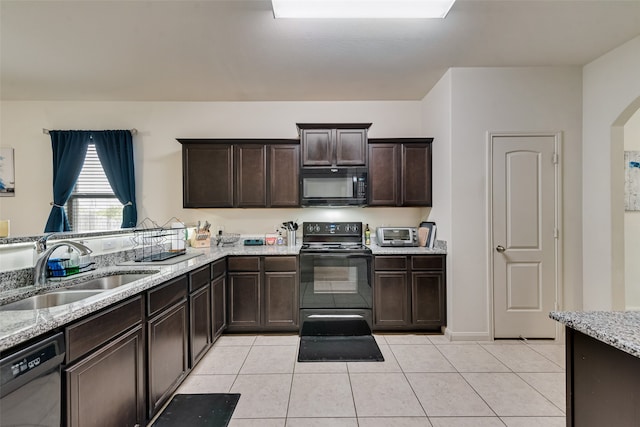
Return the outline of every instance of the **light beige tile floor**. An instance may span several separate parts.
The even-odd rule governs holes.
[[[303,363],[297,362],[298,337],[294,335],[226,335],[220,338],[192,372],[176,393],[241,393],[240,401],[234,412],[230,427],[481,427],[559,427],[565,424],[564,345],[560,343],[535,341],[451,342],[441,335],[400,334],[376,334],[376,338],[386,362],[351,362]]]

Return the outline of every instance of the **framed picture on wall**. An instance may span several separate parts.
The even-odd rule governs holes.
[[[14,161],[14,148],[0,148],[0,196],[15,196],[15,184]]]
[[[625,177],[625,211],[640,211],[640,151],[624,151]]]

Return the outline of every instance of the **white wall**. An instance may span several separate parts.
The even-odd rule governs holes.
[[[639,36],[586,65],[583,70],[583,232],[585,237],[583,243],[583,290],[584,296],[583,309],[588,310],[624,309],[624,280],[622,276],[624,257],[623,217],[624,213],[621,205],[622,189],[619,181],[611,177],[621,175],[622,165],[619,155],[623,148],[624,137],[620,135],[620,129],[640,106],[640,35]]]
[[[455,250],[450,239],[452,226],[451,221],[451,175],[452,171],[451,152],[451,124],[452,119],[451,92],[451,70],[449,70],[422,100],[421,123],[423,134],[428,134],[434,137],[432,149],[433,205],[429,214],[429,219],[437,223],[437,235],[439,239],[446,240],[449,255]],[[452,255],[447,256],[447,294],[452,295],[456,278],[452,269]],[[451,298],[447,298],[448,328],[455,330],[456,319],[452,316],[455,301]]]
[[[52,170],[50,139],[41,129],[138,129],[139,133],[134,138],[139,221],[147,217],[161,223],[175,216],[186,222],[209,221],[216,225],[224,225],[227,232],[260,233],[271,232],[276,225],[288,220],[356,220],[369,223],[374,227],[381,225],[417,225],[429,211],[415,208],[287,209],[182,209],[181,146],[175,138],[297,138],[296,122],[372,122],[369,137],[407,137],[430,136],[420,125],[420,101],[380,102],[248,102],[244,103],[172,102],[16,102],[6,101],[1,103],[0,146],[15,147],[16,197],[0,199],[0,219],[11,219],[11,236],[41,234],[50,210]]]
[[[625,275],[625,309],[640,310],[640,263],[637,261],[640,260],[640,211],[626,211],[624,214],[624,241]],[[629,120],[624,127],[624,151],[640,151],[640,108]]]
[[[444,94],[428,95],[423,104],[430,99],[439,100],[439,107],[445,110],[450,107],[450,141],[438,141],[443,146],[449,146],[450,153],[439,157],[441,161],[450,163],[450,170],[438,179],[450,178],[450,197],[449,267],[453,280],[449,287],[449,297],[452,302],[449,313],[448,332],[454,339],[485,339],[490,336],[488,292],[487,191],[487,133],[503,131],[523,132],[540,131],[562,131],[564,139],[564,223],[562,229],[564,240],[564,309],[580,308],[581,264],[581,147],[581,69],[570,68],[452,68],[435,89],[439,91],[446,87],[450,88],[450,99]],[[431,218],[439,218],[439,212],[434,207]],[[446,136],[447,129],[439,129]]]

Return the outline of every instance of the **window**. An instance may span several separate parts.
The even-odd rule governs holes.
[[[83,167],[81,171],[73,191],[65,207],[71,227],[74,232],[86,231],[109,230],[120,228],[122,221],[122,214],[123,206],[115,196],[106,176],[96,151],[94,144],[89,144]]]

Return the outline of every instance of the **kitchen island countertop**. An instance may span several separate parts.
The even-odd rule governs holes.
[[[640,311],[588,311],[586,312],[551,312],[549,317],[562,323],[567,327],[574,329],[613,347],[623,351],[636,357],[640,358]]]

